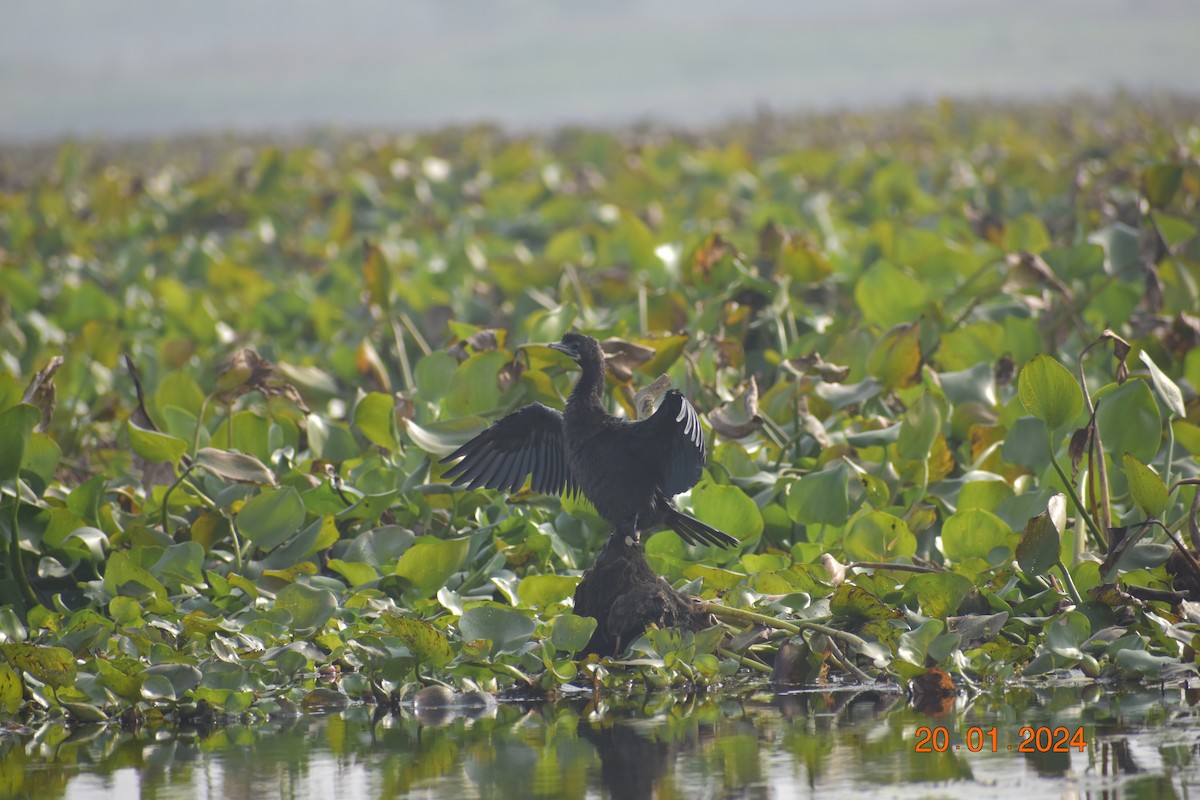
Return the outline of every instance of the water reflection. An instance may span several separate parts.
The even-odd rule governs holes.
[[[385,713],[363,705],[332,715],[292,717],[254,726],[123,730],[115,725],[72,730],[55,721],[32,731],[11,726],[0,734],[0,798],[219,798],[254,800],[273,798],[620,798],[824,798],[882,794],[891,797],[1057,797],[1103,798],[1184,797],[1200,783],[1200,729],[1196,725],[1195,695],[1182,691],[1103,692],[1094,688],[1018,689],[960,702],[938,718],[916,712],[902,694],[886,690],[843,689],[776,694],[752,687],[733,694],[653,695],[436,710],[437,714]],[[1046,753],[1053,730],[1078,731],[1085,748]],[[1023,727],[1047,732],[1033,752],[1019,753]]]

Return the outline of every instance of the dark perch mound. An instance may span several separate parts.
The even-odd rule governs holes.
[[[675,627],[696,631],[712,626],[716,622],[698,599],[680,593],[650,569],[639,542],[629,543],[614,536],[609,539],[592,566],[584,574],[574,596],[574,610],[577,615],[595,617],[598,624],[582,655],[593,653],[602,656],[616,656],[652,624],[660,628]]]

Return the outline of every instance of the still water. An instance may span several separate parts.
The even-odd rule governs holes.
[[[616,798],[620,800],[647,798],[972,798],[1179,798],[1200,796],[1200,692],[1179,687],[1161,690],[1086,687],[1020,688],[958,701],[938,716],[915,710],[901,692],[861,688],[774,692],[762,685],[727,693],[563,699],[553,703],[505,703],[467,715],[444,710],[420,717],[359,706],[336,714],[300,716],[249,726],[123,729],[115,724],[71,730],[59,723],[0,733],[0,797],[128,800],[320,798]]]

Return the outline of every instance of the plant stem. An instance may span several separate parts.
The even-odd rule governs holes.
[[[415,386],[415,382],[408,357],[402,331],[399,324],[393,321],[392,328],[397,354],[406,391],[411,392]]]
[[[841,650],[837,645],[836,642],[831,639],[829,643],[830,652],[832,656],[843,670],[849,673],[862,683],[868,684],[873,682],[873,678],[852,662]]]
[[[243,559],[242,548],[235,518],[231,516],[229,517],[230,527],[230,533],[232,541],[236,568],[240,571],[243,567],[244,560]]]
[[[535,681],[515,667],[505,663],[497,661],[494,661],[489,665],[493,670],[507,674],[523,682],[529,686],[533,686]]]
[[[1056,563],[1062,575],[1067,592],[1077,606],[1083,605],[1083,601],[1074,583],[1066,566],[1059,559]]]
[[[921,464],[922,469],[919,489],[905,514],[905,520],[913,513],[928,489],[929,469],[929,456],[928,454]]]
[[[736,661],[743,666],[767,674],[773,674],[773,668],[759,661],[742,656],[730,650],[723,648],[719,648],[718,653],[724,657],[730,658]]]
[[[1169,487],[1172,483],[1172,476],[1173,460],[1175,445],[1175,440],[1173,427],[1169,418],[1167,427],[1168,443],[1167,458],[1163,478],[1164,481]]]
[[[1107,543],[1105,538],[1098,529],[1095,523],[1086,512],[1076,492],[1072,483],[1067,477],[1056,459],[1049,433],[1047,439],[1047,449],[1051,463],[1062,481],[1064,486],[1076,509],[1077,514],[1083,516],[1085,521],[1102,551],[1107,552]]]
[[[13,508],[11,526],[9,572],[16,581],[29,609],[39,604],[25,571],[20,552],[19,534],[20,484],[20,477],[14,483]]]
[[[801,621],[794,623],[746,610],[722,605],[709,601],[706,605],[707,610],[718,618],[733,619],[754,623],[795,634],[799,634],[805,630],[817,631],[835,639],[839,639],[854,647],[865,648],[867,643],[859,636],[811,621]]]
[[[1080,353],[1077,360],[1077,366],[1079,381],[1090,416],[1088,424],[1091,433],[1089,447],[1089,460],[1092,466],[1088,474],[1089,497],[1093,500],[1093,513],[1096,509],[1095,494],[1094,488],[1098,482],[1100,489],[1099,512],[1102,529],[1107,532],[1111,525],[1111,503],[1106,466],[1100,433],[1096,420],[1097,407],[1093,401],[1083,372],[1083,361],[1089,350],[1104,339],[1097,339],[1086,346]]]
[[[735,608],[709,602],[706,606],[707,610],[719,618],[729,619],[756,623],[767,627],[779,629],[797,635],[801,632],[801,628],[792,623],[765,615],[743,609]]]
[[[946,570],[920,565],[891,563],[885,562],[851,562],[845,566],[851,568],[882,570],[891,570],[927,574],[938,574]]]
[[[184,480],[194,467],[194,465],[187,467],[168,488],[164,493],[162,502],[161,515],[161,523],[164,534],[168,537],[172,536],[169,525],[169,499],[172,493]]]
[[[196,427],[194,431],[192,446],[189,452],[193,457],[198,452],[200,435],[202,429],[204,425],[204,418],[210,401],[214,396],[208,393],[203,399],[198,414]]]

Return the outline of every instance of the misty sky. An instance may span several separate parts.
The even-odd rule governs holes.
[[[747,0],[739,3],[704,0],[614,0],[604,4],[570,0],[444,0],[440,2],[392,2],[388,0],[171,0],[64,0],[54,3],[2,0],[5,23],[0,26],[0,139],[30,139],[60,136],[138,136],[180,132],[289,130],[316,125],[428,128],[449,122],[491,121],[515,127],[541,127],[569,122],[617,124],[646,118],[675,123],[708,122],[749,114],[764,106],[780,112],[896,103],[940,97],[1038,97],[1113,90],[1200,92],[1200,3],[1188,0],[1015,0],[1003,3],[944,0]]]

